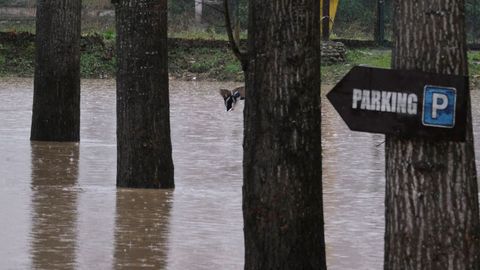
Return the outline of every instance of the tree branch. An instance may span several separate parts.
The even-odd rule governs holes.
[[[233,32],[230,18],[230,14],[228,4],[228,0],[224,0],[224,10],[225,17],[226,31],[228,35],[229,43],[232,50],[237,59],[240,61],[242,68],[243,72],[247,70],[248,62],[248,57],[246,53],[241,51],[239,47],[240,40],[238,40],[238,44],[235,40]]]

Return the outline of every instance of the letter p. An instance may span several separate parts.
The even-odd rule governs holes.
[[[353,89],[352,100],[352,107],[353,109],[357,109],[358,107],[358,102],[362,100],[362,90],[358,89]]]
[[[432,96],[432,117],[433,119],[437,119],[438,117],[438,111],[441,110],[439,111],[445,110],[448,106],[448,97],[446,94],[438,93],[433,93]]]
[[[455,125],[455,117],[457,94],[455,88],[438,86],[433,86],[427,85],[424,90],[423,113],[423,125],[428,126],[444,128],[453,128]]]

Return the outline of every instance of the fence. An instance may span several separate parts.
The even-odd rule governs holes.
[[[385,40],[391,40],[392,34],[392,4],[393,0],[339,0],[339,5],[331,35],[334,38],[357,40],[374,40],[377,21],[378,2],[384,2],[384,18]],[[169,0],[169,26],[171,34],[181,31],[201,31],[215,33],[224,33],[223,0]],[[19,31],[25,30],[30,31],[34,30],[35,0],[0,0],[0,31],[14,30]],[[102,31],[114,29],[114,14],[109,0],[83,0],[84,11],[83,26],[83,31]],[[466,8],[467,39],[469,43],[480,44],[480,0],[466,0]],[[243,30],[247,29],[247,10],[248,0],[229,0],[233,16]]]

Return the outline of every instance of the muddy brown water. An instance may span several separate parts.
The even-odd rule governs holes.
[[[116,152],[115,129],[115,86],[113,81],[87,80],[82,82],[82,118],[80,143],[45,143],[29,141],[32,95],[32,79],[1,78],[0,86],[0,269],[207,269],[242,269],[244,253],[243,242],[243,225],[241,205],[242,167],[243,103],[232,112],[224,112],[223,102],[217,92],[220,87],[235,87],[235,83],[189,82],[171,81],[171,104],[173,152],[176,187],[174,191],[115,189]],[[383,258],[384,209],[384,155],[383,136],[349,131],[328,103],[323,104],[323,170],[327,255],[329,269],[381,269]],[[479,94],[473,96],[475,115],[479,115]],[[480,128],[477,117],[474,121],[476,134]]]

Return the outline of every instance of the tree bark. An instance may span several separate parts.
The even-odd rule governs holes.
[[[66,1],[56,0],[38,0],[37,5],[36,38],[36,56],[34,86],[34,94],[31,133],[31,140],[46,141],[79,141],[80,137],[80,42],[81,20],[81,0]]]
[[[174,176],[170,130],[170,123],[167,54],[167,0],[120,0],[116,5],[117,49],[118,53],[117,88],[117,186],[122,187],[149,188],[174,188]]]
[[[478,193],[470,108],[468,108],[467,139],[465,143],[442,141],[430,141],[421,139],[407,140],[391,136],[386,136],[386,202],[385,269],[480,269],[479,252],[479,222]],[[393,68],[415,70],[445,74],[468,75],[467,67],[466,44],[464,17],[464,0],[394,0],[395,27],[394,47],[392,64]]]
[[[246,84],[244,157],[244,175],[243,202],[245,245],[245,269],[326,269],[322,199],[321,163],[320,102],[320,4],[317,0],[254,0],[249,2],[249,39],[248,49],[249,61]]]

